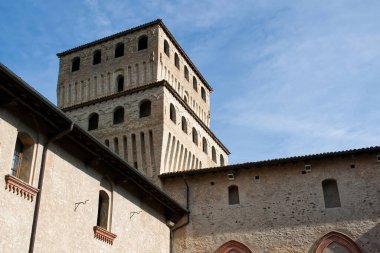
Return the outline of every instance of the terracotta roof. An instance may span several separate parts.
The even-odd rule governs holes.
[[[166,87],[177,100],[193,117],[198,123],[210,136],[227,154],[227,155],[231,154],[227,148],[216,136],[204,122],[194,112],[187,103],[185,103],[178,93],[175,90],[166,80],[162,80],[154,83],[152,83],[127,90],[110,95],[93,99],[79,104],[63,108],[61,110],[65,112],[77,109],[82,107],[91,105],[99,103],[107,100],[124,96],[128,95],[148,89],[152,89],[153,88],[162,86]]]
[[[340,151],[320,153],[300,156],[296,156],[284,158],[279,158],[268,160],[229,165],[225,166],[197,169],[185,171],[171,172],[162,174],[158,177],[162,178],[166,178],[187,175],[196,175],[208,173],[224,172],[237,170],[244,169],[250,169],[267,166],[271,166],[282,165],[290,163],[303,162],[310,162],[313,160],[329,159],[344,156],[353,155],[357,155],[365,153],[380,153],[380,146],[373,146],[375,147],[370,147]]]
[[[170,40],[178,49],[180,53],[186,60],[195,73],[197,74],[204,84],[209,90],[209,91],[213,91],[213,88],[209,84],[188,56],[165,25],[161,19],[157,19],[157,20],[150,22],[144,24],[124,31],[108,36],[80,46],[75,47],[57,54],[58,57],[61,57],[71,53],[76,52],[83,49],[114,39],[148,28],[152,26],[159,25],[165,32],[168,36]]]
[[[155,200],[165,208],[165,213],[169,214],[172,219],[177,220],[188,211],[173,199],[166,193],[151,182],[145,176],[114,153],[90,134],[75,123],[73,129],[66,137],[72,142],[74,142],[86,152],[90,153],[94,157],[100,158],[101,161],[108,165],[109,169],[108,171],[117,177],[121,181],[127,180],[128,184],[132,184],[141,190],[141,194],[146,195]],[[51,126],[44,132],[49,136],[53,136],[64,129],[68,129],[72,122],[70,118],[63,112],[3,65],[0,63],[0,104],[6,104],[15,102],[30,110],[43,122]]]

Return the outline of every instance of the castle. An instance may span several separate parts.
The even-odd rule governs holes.
[[[0,220],[2,232],[1,252],[208,252],[223,253],[276,252],[341,253],[380,252],[380,147],[375,147],[231,165],[227,164],[229,151],[210,129],[210,86],[161,20],[157,20],[57,54],[60,60],[57,92],[58,109],[4,66],[0,66],[0,126],[1,130],[0,157],[1,171],[4,176]]]

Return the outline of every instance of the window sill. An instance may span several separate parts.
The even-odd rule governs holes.
[[[100,240],[112,245],[114,240],[117,236],[114,234],[108,231],[103,228],[98,226],[94,226],[93,228],[94,232],[94,237]]]
[[[23,181],[9,174],[5,176],[6,185],[5,189],[9,189],[9,191],[13,191],[13,192],[22,197],[26,198],[32,202],[39,190],[35,188]]]

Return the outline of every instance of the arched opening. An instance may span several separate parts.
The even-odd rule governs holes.
[[[201,95],[202,99],[206,102],[206,93],[204,88],[202,86],[201,91]]]
[[[224,159],[223,155],[220,155],[220,166],[224,166],[225,164],[224,163]]]
[[[124,44],[122,43],[120,43],[116,45],[115,52],[115,56],[113,57],[117,58],[123,56],[124,56]]]
[[[97,219],[97,226],[101,227],[107,230],[108,228],[108,222],[109,204],[109,197],[107,193],[105,191],[101,190],[102,191],[99,191],[98,214]]]
[[[361,253],[361,250],[353,240],[347,236],[341,233],[333,231],[327,234],[318,240],[313,248],[312,252],[315,253]]]
[[[114,152],[117,154],[119,154],[119,142],[117,137],[115,137],[114,140]]]
[[[167,41],[168,40],[164,40],[164,52],[169,58],[170,54],[169,52],[170,50],[169,45]]]
[[[187,122],[185,117],[183,115],[182,117],[181,123],[182,131],[185,133],[187,133]]]
[[[239,196],[239,191],[238,186],[234,185],[228,187],[228,195],[229,205],[235,205],[240,203]]]
[[[216,164],[217,160],[216,155],[216,151],[214,146],[212,146],[212,159]]]
[[[214,253],[252,253],[252,252],[248,247],[241,243],[233,240],[227,242],[218,248]]]
[[[198,144],[198,134],[195,128],[193,126],[192,131],[192,136],[193,144],[194,142],[197,146]]]
[[[72,69],[71,67],[72,72],[78,71],[80,68],[80,59],[79,57],[75,57],[74,59],[73,57],[72,64]]]
[[[93,55],[93,65],[97,65],[97,64],[101,63],[101,52],[100,50],[96,50]]]
[[[109,140],[107,138],[105,141],[105,144],[108,148],[109,146]]]
[[[138,51],[145,49],[147,49],[148,45],[148,37],[145,35],[143,35],[139,38],[138,43]]]
[[[176,112],[175,108],[173,104],[170,104],[170,118],[175,124],[176,122]]]
[[[124,108],[120,107],[118,108],[114,111],[113,120],[113,124],[119,124],[124,122]]]
[[[198,91],[198,87],[197,80],[194,75],[193,80],[193,89],[196,91]]]
[[[19,133],[17,137],[14,151],[12,164],[11,169],[11,174],[25,182],[29,183],[33,158],[34,142],[32,138],[28,134],[24,133]]]
[[[175,54],[174,60],[175,66],[179,69],[180,69],[179,58],[178,54],[176,52]]]
[[[151,102],[150,100],[147,100],[143,101],[140,105],[139,112],[139,116],[140,118],[145,117],[147,117],[151,115]]]
[[[99,115],[96,113],[94,113],[89,116],[88,127],[88,131],[98,129]]]
[[[339,207],[341,206],[338,188],[336,180],[332,179],[327,179],[323,181],[322,180],[323,196],[324,196],[325,208],[330,208]]]
[[[184,69],[184,75],[185,79],[189,81],[189,72],[187,66],[185,66]]]
[[[119,75],[117,78],[116,82],[117,86],[117,92],[120,92],[124,90],[124,77],[123,75]]]
[[[207,141],[205,137],[203,137],[202,140],[202,146],[203,152],[207,154],[208,152],[207,153],[208,148]]]

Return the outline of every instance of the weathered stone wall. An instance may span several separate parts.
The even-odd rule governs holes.
[[[380,186],[378,181],[380,174],[380,163],[376,161],[376,154],[372,153],[358,156],[334,158],[326,158],[309,162],[312,166],[312,172],[301,174],[305,164],[301,162],[243,170],[238,170],[235,176],[235,180],[228,180],[226,172],[221,172],[186,176],[190,189],[190,224],[175,232],[175,252],[213,252],[223,244],[230,240],[236,240],[246,245],[254,252],[309,252],[317,240],[330,231],[337,231],[349,236],[357,243],[364,253],[372,253],[379,252],[380,246]],[[331,208],[325,208],[322,184],[324,179],[335,179],[339,190],[341,207]],[[180,177],[165,179],[163,185],[182,205],[186,204],[185,185]],[[240,204],[234,205],[229,205],[228,198],[228,188],[231,184],[239,187]],[[355,168],[351,168],[351,164],[355,164]]]

